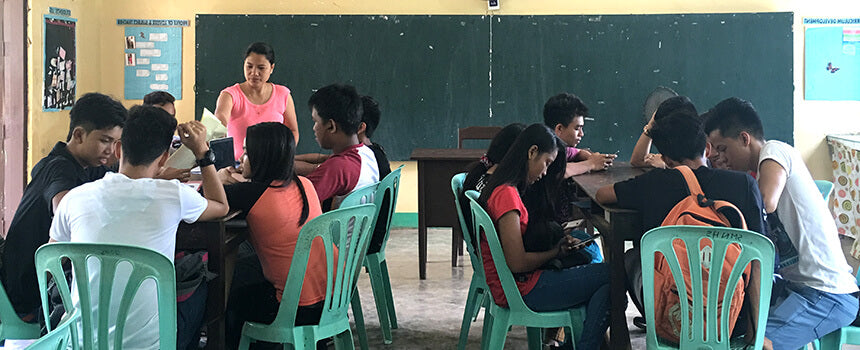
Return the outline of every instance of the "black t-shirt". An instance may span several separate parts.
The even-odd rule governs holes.
[[[685,181],[680,171],[672,169],[655,169],[635,178],[614,184],[614,188],[619,206],[624,208],[637,209],[642,215],[644,232],[661,225],[666,216],[676,204],[689,194]],[[710,168],[701,166],[693,171],[706,197],[712,200],[725,200],[735,205],[744,216],[749,230],[765,234],[764,213],[761,195],[756,182],[750,175],[741,172]]]
[[[3,264],[0,270],[0,277],[12,304],[18,313],[31,312],[40,305],[40,295],[38,289],[34,259],[34,253],[38,247],[48,242],[50,228],[53,216],[52,199],[57,194],[103,177],[107,170],[105,166],[83,168],[69,152],[64,142],[58,142],[49,154],[35,165],[31,174],[32,179],[27,186],[11,223],[7,234],[2,258]]]

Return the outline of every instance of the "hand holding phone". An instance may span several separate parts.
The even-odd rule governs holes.
[[[579,242],[573,246],[573,249],[579,249],[583,248],[591,243],[602,234],[598,232],[588,239]]]

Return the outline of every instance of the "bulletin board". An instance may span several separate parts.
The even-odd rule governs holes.
[[[181,75],[182,71],[182,27],[132,26],[126,26],[124,34],[124,68],[125,84],[124,94],[126,100],[139,100],[152,91],[166,91],[172,95],[178,100],[182,99]]]
[[[845,101],[850,100],[860,100],[860,55],[857,51],[860,47],[860,19],[808,19],[804,19],[805,29],[805,100]]]
[[[76,19],[61,16],[45,15],[43,24],[44,44],[44,79],[42,105],[43,111],[57,111],[71,108],[75,101],[76,91],[76,69],[77,65],[76,52]]]

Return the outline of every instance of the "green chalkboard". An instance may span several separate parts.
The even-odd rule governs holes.
[[[595,119],[587,122],[582,146],[605,152],[618,152],[622,160],[628,157],[643,125],[642,108],[645,98],[656,86],[667,86],[692,99],[702,112],[728,96],[738,96],[752,101],[762,116],[767,137],[793,142],[793,50],[791,13],[748,14],[638,15],[590,16],[382,16],[198,15],[196,25],[196,111],[208,106],[213,111],[219,90],[243,80],[242,65],[244,48],[252,41],[268,41],[276,50],[276,69],[270,81],[290,87],[296,102],[301,137],[299,152],[320,151],[313,138],[306,102],[314,89],[336,81],[355,85],[361,93],[375,96],[383,109],[382,124],[373,139],[385,146],[392,160],[407,160],[413,148],[456,148],[456,129],[473,125],[503,125],[512,122],[541,122],[542,105],[548,97],[563,90],[575,93],[584,99]]]

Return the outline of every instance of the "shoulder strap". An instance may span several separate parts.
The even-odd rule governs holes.
[[[695,175],[689,167],[684,165],[675,167],[675,169],[680,171],[686,182],[689,191],[691,196],[697,197],[704,194],[699,184]]]

